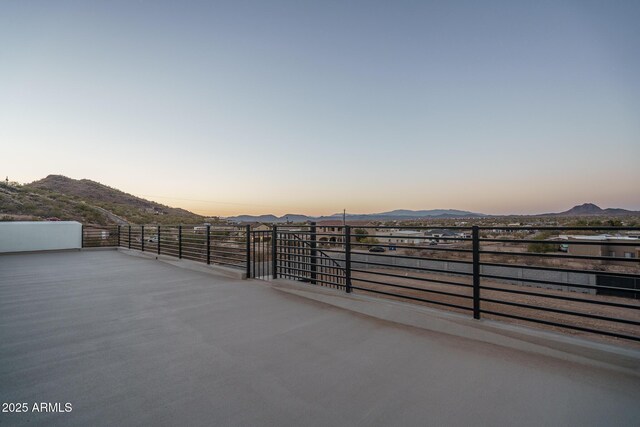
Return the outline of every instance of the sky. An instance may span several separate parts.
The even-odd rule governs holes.
[[[604,207],[640,208],[640,1],[374,1],[264,1],[0,1],[0,176],[26,183],[54,174],[91,179],[142,197],[208,215],[301,213],[311,215],[377,212],[399,209],[453,208],[492,214],[524,214],[559,211],[590,201]]]

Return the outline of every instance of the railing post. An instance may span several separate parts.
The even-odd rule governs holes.
[[[117,227],[117,247],[120,247],[121,241],[120,234],[121,230],[121,226],[119,224]]]
[[[210,225],[207,225],[206,228],[207,237],[206,242],[206,246],[207,246],[206,250],[207,264],[210,264]]]
[[[274,224],[272,230],[272,275],[273,279],[277,279],[277,229],[277,225]]]
[[[351,293],[352,290],[351,287],[351,233],[350,226],[346,225],[344,226],[345,248],[345,289],[347,293]]]
[[[141,228],[141,251],[144,252],[145,241],[144,232],[144,225],[142,225]]]
[[[182,225],[179,225],[178,230],[178,255],[179,259],[182,259]]]
[[[311,222],[310,225],[310,267],[311,275],[310,279],[312,284],[316,284],[317,276],[317,231],[315,222]]]
[[[473,317],[476,319],[480,319],[480,253],[479,230],[478,226],[472,226],[472,251],[473,273]]]
[[[160,255],[161,251],[161,227],[159,224],[157,227],[157,254]]]
[[[128,230],[128,249],[131,249],[131,237],[132,235],[131,230],[131,226],[129,223]]]
[[[84,224],[82,224],[81,227],[81,248],[83,248],[85,247],[84,230]]]
[[[249,224],[247,224],[245,229],[246,231],[246,271],[247,279],[252,277],[251,276],[251,228]]]

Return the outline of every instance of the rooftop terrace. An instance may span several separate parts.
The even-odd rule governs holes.
[[[239,280],[183,268],[150,258],[136,257],[116,250],[86,250],[82,251],[0,255],[0,394],[2,402],[71,402],[72,413],[0,413],[0,424],[15,425],[326,425],[637,425],[640,413],[637,397],[640,390],[640,375],[621,368],[563,356],[561,351],[542,353],[475,339],[473,330],[466,337],[384,320],[374,313],[392,314],[395,308],[408,304],[394,301],[370,301],[359,295],[340,293],[344,308],[300,296],[275,282]],[[347,308],[355,301],[375,308],[368,317]],[[306,284],[305,291],[326,299],[323,290]],[[462,328],[469,327],[453,313],[446,314]],[[412,311],[428,313],[428,307],[411,307]],[[474,321],[481,329],[492,321]],[[176,261],[180,266],[190,261]]]

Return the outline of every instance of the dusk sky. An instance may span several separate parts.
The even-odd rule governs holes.
[[[492,214],[558,212],[584,202],[640,210],[640,1],[228,1],[0,1],[0,175],[24,183],[55,174],[91,179],[142,197],[209,215],[274,213],[331,214],[346,208],[351,213],[378,212],[396,209],[454,208]]]

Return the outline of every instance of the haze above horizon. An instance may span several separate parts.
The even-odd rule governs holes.
[[[331,215],[345,208],[352,213],[382,212],[397,209],[455,209],[492,214],[530,214],[561,211],[585,202],[640,211],[640,54],[640,2],[553,1],[545,2],[398,1],[312,2],[250,1],[218,2],[1,2],[0,10],[0,138],[0,175],[26,183],[54,174],[91,179],[136,195],[206,215],[275,214]]]

